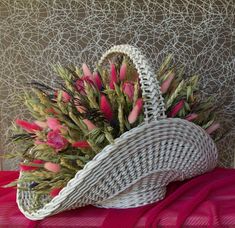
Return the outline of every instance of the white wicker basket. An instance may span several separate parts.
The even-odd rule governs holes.
[[[203,129],[196,125],[185,120],[174,118],[166,118],[164,104],[160,89],[153,70],[147,61],[138,49],[128,45],[120,45],[113,47],[103,55],[99,63],[101,65],[111,56],[120,53],[127,55],[133,62],[139,74],[144,102],[144,109],[145,119],[143,124],[125,133],[120,137],[116,139],[114,144],[106,146],[101,152],[70,180],[66,187],[62,189],[60,193],[42,208],[36,211],[30,211],[33,194],[31,191],[17,190],[17,201],[19,208],[27,218],[34,220],[38,220],[65,210],[81,207],[89,204],[101,207],[112,208],[125,208],[136,207],[154,202],[164,198],[167,186],[169,182],[190,178],[208,171],[214,168],[217,162],[217,150],[213,141],[210,137]]]

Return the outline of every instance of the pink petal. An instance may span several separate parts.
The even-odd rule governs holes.
[[[39,121],[34,121],[34,123],[43,129],[47,128],[48,126],[47,127],[47,122]]]
[[[62,189],[63,188],[55,188],[50,191],[50,196],[53,197],[57,196]]]
[[[89,148],[90,146],[88,142],[84,140],[85,141],[78,141],[72,144],[73,147],[78,148]]]
[[[131,101],[133,100],[134,92],[134,87],[133,83],[129,82],[125,82],[123,85],[123,92],[128,96]]]
[[[125,62],[123,62],[120,69],[120,79],[122,82],[125,78],[126,77],[127,65]]]
[[[32,171],[38,169],[38,167],[34,167],[26,165],[21,164],[19,165],[20,167],[20,171]]]
[[[136,102],[135,106],[134,107],[130,113],[128,117],[128,120],[130,124],[133,124],[137,119],[139,115],[142,110],[143,105],[143,101],[142,98],[139,98]]]
[[[68,143],[68,142],[61,134],[59,130],[59,129],[51,131],[50,131],[47,136],[47,145],[51,146],[52,147],[58,151],[62,150],[62,149],[66,148],[66,147]]]
[[[92,74],[90,70],[86,64],[84,62],[82,65],[82,68],[84,76],[91,76]]]
[[[48,117],[47,120],[47,124],[50,129],[54,130],[61,129],[62,125],[60,123],[57,119],[52,117]]]
[[[63,101],[66,103],[70,101],[71,98],[69,94],[68,93],[63,91],[62,94]]]
[[[115,65],[116,64],[112,63],[110,65],[111,71],[110,86],[111,90],[112,89],[116,88],[114,86],[114,84],[118,83],[117,82],[117,77]]]
[[[170,117],[175,117],[182,108],[183,108],[184,104],[184,100],[181,100],[174,106],[173,107],[168,115]]]
[[[191,121],[195,120],[198,116],[198,114],[194,113],[192,113],[190,114],[185,117],[186,120]]]
[[[162,94],[166,93],[168,89],[169,88],[171,83],[174,78],[175,74],[170,74],[167,79],[163,82],[161,86],[161,90]]]
[[[83,119],[83,121],[86,125],[89,131],[90,131],[96,128],[96,124],[95,126],[91,121],[87,119]]]
[[[35,146],[36,145],[46,144],[46,143],[40,140],[36,139],[34,142]]]
[[[46,169],[49,171],[56,173],[60,172],[61,168],[59,164],[54,163],[50,162],[45,162],[44,167]]]
[[[103,114],[104,114],[105,118],[109,120],[110,121],[112,120],[113,114],[111,107],[111,106],[105,95],[101,95],[100,105],[100,109]]]
[[[206,132],[209,134],[211,134],[219,128],[220,128],[220,124],[219,123],[215,123],[211,125],[211,126],[206,129]]]
[[[31,171],[36,170],[40,167],[37,167],[26,165],[22,163],[23,164],[18,165],[20,166],[20,171]],[[39,164],[43,164],[45,162],[41,160],[35,160],[31,163]]]
[[[76,110],[77,109],[79,113],[85,113],[85,109],[86,110],[83,106],[76,106]]]
[[[100,91],[102,88],[102,82],[98,73],[97,71],[95,74],[94,72],[93,78],[94,82]]]
[[[16,124],[28,132],[32,133],[30,132],[40,131],[43,129],[35,123],[31,123],[23,120],[17,119],[15,120]]]
[[[76,86],[77,91],[83,95],[85,95],[85,91],[84,82],[90,83],[90,84],[94,85],[94,83],[92,79],[92,75],[90,76],[84,76],[76,81],[75,84],[75,88]]]
[[[141,112],[143,105],[143,100],[144,99],[140,98],[136,101],[136,106],[138,107],[139,113]]]

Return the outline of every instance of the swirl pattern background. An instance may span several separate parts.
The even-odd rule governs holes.
[[[2,154],[18,149],[8,142],[11,134],[11,123],[16,117],[21,118],[29,116],[22,102],[21,97],[28,83],[34,79],[54,85],[57,78],[50,66],[59,62],[65,65],[71,63],[78,65],[86,61],[91,67],[98,61],[103,52],[113,45],[127,43],[140,47],[151,61],[156,70],[168,52],[174,54],[176,63],[185,65],[187,74],[200,74],[201,91],[204,96],[213,95],[220,110],[219,118],[229,130],[225,138],[218,143],[220,154],[220,166],[233,166],[235,147],[235,3],[231,0],[140,0],[136,1],[130,0],[72,0],[68,1],[62,0],[1,0],[0,5],[0,134],[0,150]],[[2,169],[15,169],[17,161],[3,161]]]

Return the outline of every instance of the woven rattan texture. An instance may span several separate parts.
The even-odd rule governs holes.
[[[66,210],[91,204],[103,207],[125,208],[141,206],[161,199],[165,196],[166,187],[170,181],[184,180],[211,170],[217,165],[217,150],[213,141],[210,137],[203,129],[188,121],[180,119],[164,118],[164,111],[158,112],[162,108],[158,109],[154,107],[151,109],[146,108],[145,116],[145,120],[143,124],[125,133],[120,137],[116,139],[114,144],[106,146],[101,152],[80,171],[74,177],[60,193],[41,209],[34,212],[30,211],[30,203],[33,196],[32,192],[23,191],[18,189],[17,194],[17,202],[20,209],[28,218],[35,220]],[[101,59],[100,64],[109,54],[118,53],[124,53],[130,57],[138,70],[142,83],[141,87],[145,91],[145,81],[149,80],[152,81],[155,76],[152,72],[150,67],[142,54],[136,48],[126,45],[112,47]],[[158,87],[148,89],[158,96],[161,108],[161,94]],[[151,95],[146,94],[143,98],[149,104]],[[145,68],[150,69],[149,73],[145,72]],[[151,104],[158,106],[158,102]],[[155,113],[151,110],[157,110]]]

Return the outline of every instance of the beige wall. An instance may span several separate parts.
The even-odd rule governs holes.
[[[0,5],[0,132],[1,136],[0,143],[0,150],[2,154],[16,149],[6,141],[11,134],[9,129],[12,121],[17,117],[22,117],[28,114],[19,98],[27,83],[34,79],[53,84],[55,80],[55,76],[51,69],[50,65],[59,62],[66,64],[71,62],[77,64],[84,62],[93,63],[97,61],[102,52],[113,44],[128,43],[141,47],[146,53],[156,68],[166,53],[171,52],[176,55],[175,62],[187,64],[187,72],[195,72],[201,74],[201,88],[203,94],[213,94],[221,109],[221,122],[225,115],[232,129],[235,122],[235,66],[234,56],[235,50],[234,37],[235,33],[234,22],[235,7],[232,1],[220,0],[207,0],[199,1],[184,0],[180,1],[170,0],[149,0],[135,1],[125,0],[121,1],[107,0],[98,1],[84,0],[71,1],[1,0]],[[234,146],[234,135],[232,131],[219,146],[222,156],[221,161],[222,165],[228,165],[233,158]],[[4,161],[3,169],[16,169],[15,162]]]

